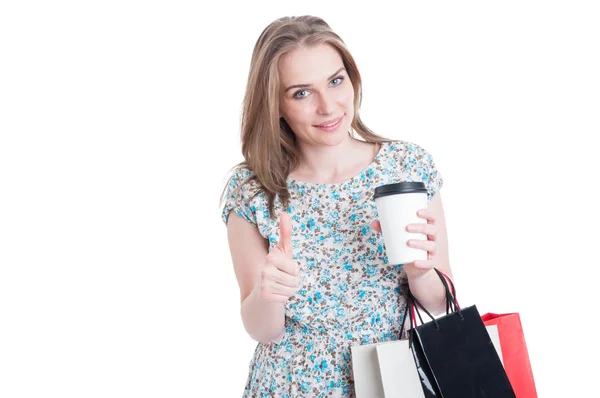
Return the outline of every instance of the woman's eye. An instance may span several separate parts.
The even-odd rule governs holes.
[[[302,90],[300,91],[299,91],[294,94],[294,98],[296,98],[301,99],[305,97],[306,96],[299,96],[298,94],[305,92],[306,92],[306,90]]]
[[[306,95],[299,95],[299,94],[307,92],[307,90],[302,90],[297,92],[292,96],[297,99],[302,99],[306,97]],[[344,79],[344,77],[336,77],[330,82],[336,82],[334,81],[339,80],[339,83],[333,85],[335,86],[340,85]]]

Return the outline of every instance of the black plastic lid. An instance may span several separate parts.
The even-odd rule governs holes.
[[[402,182],[400,183],[387,184],[376,188],[374,194],[373,200],[381,197],[390,195],[410,193],[427,193],[427,188],[423,182]]]

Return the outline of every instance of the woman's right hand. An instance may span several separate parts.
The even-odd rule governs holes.
[[[299,268],[297,262],[293,260],[292,253],[292,228],[290,215],[285,211],[283,211],[280,220],[280,239],[279,244],[272,249],[266,257],[264,265],[258,279],[257,286],[260,297],[268,302],[284,303],[298,291],[300,285]]]

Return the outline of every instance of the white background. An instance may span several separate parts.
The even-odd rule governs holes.
[[[598,269],[598,153],[594,144],[600,132],[600,14],[594,1],[460,1],[386,5],[375,2],[254,2],[201,5],[193,1],[93,1],[5,1],[0,7],[0,397],[241,397],[255,343],[245,333],[239,314],[239,292],[232,266],[218,200],[230,167],[242,160],[239,143],[239,118],[251,53],[256,39],[267,24],[280,16],[310,14],[321,16],[342,36],[356,60],[364,79],[363,121],[380,135],[419,143],[432,154],[445,183],[441,191],[447,220],[451,260],[462,306],[477,304],[480,312],[520,312],[540,398],[575,397],[596,391],[598,344],[591,323],[597,309],[599,280],[591,275]],[[589,359],[590,365],[581,365],[575,357]]]

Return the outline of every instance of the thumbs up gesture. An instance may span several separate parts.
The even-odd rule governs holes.
[[[284,303],[297,292],[300,284],[299,271],[299,265],[293,260],[292,251],[292,228],[291,219],[288,213],[283,211],[280,220],[280,240],[277,246],[273,248],[265,258],[265,262],[257,283],[259,288],[260,297],[267,301],[274,302]]]

